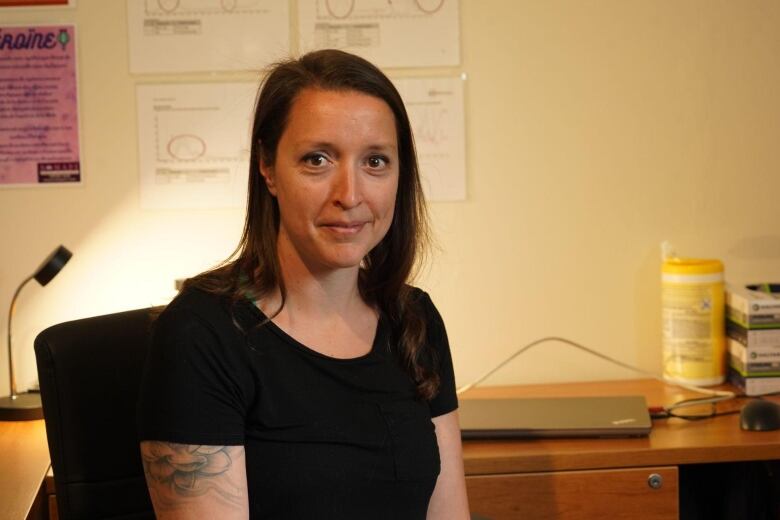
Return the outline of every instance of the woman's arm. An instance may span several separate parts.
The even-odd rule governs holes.
[[[462,455],[461,435],[459,426],[457,410],[449,413],[433,418],[441,460],[441,470],[429,506],[427,516],[429,520],[445,519],[449,520],[470,519]]]
[[[163,520],[218,518],[222,520],[249,519],[244,446],[211,446],[189,445],[158,441],[142,441],[141,452],[146,480],[157,518]]]

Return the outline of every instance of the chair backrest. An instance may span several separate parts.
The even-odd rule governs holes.
[[[155,518],[145,482],[136,432],[136,405],[143,368],[148,350],[152,317],[151,308],[130,311],[67,322],[47,328],[34,340],[42,402],[55,483],[59,519],[138,519]]]

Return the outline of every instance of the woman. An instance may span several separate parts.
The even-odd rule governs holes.
[[[361,519],[468,518],[452,364],[443,321],[425,292],[406,285],[425,239],[425,212],[409,121],[402,102],[391,82],[367,60],[342,52],[327,49],[276,65],[262,84],[254,117],[247,216],[242,239],[231,261],[188,281],[181,293],[158,318],[139,403],[139,433],[148,486],[158,518],[316,518]]]

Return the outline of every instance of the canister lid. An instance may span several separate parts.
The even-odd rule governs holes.
[[[723,273],[723,264],[720,260],[714,259],[677,258],[676,258],[665,260],[662,267],[662,272],[669,274],[681,274],[685,275]]]

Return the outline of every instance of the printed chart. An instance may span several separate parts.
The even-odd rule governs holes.
[[[245,205],[249,152],[250,128],[257,85],[250,83],[140,85],[137,90],[140,158],[141,206],[146,209],[239,207]]]
[[[298,0],[300,47],[302,51],[326,48],[337,48],[358,54],[382,67],[409,67],[456,66],[460,63],[459,12],[458,0]]]
[[[288,2],[273,0],[128,0],[128,26],[130,46],[130,68],[132,73],[169,73],[197,71],[259,70],[268,64],[289,54],[289,21]]]
[[[463,86],[464,80],[458,77],[444,78],[411,78],[395,79],[394,83],[402,96],[412,125],[423,187],[427,198],[434,201],[449,201],[464,200],[466,195],[465,132]]]

